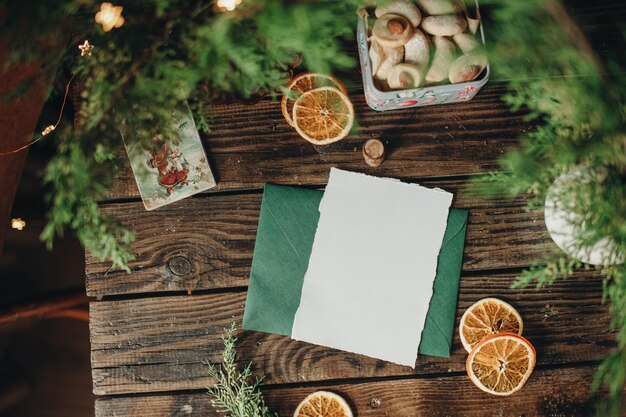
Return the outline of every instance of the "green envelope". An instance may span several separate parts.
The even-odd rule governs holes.
[[[294,317],[299,304],[302,287],[320,214],[318,208],[323,195],[322,191],[266,184],[264,190],[242,327],[247,330],[251,330],[290,336]],[[452,343],[467,220],[468,210],[451,209],[439,258],[434,288],[418,352],[423,355],[449,357]]]

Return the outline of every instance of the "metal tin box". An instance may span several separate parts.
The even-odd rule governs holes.
[[[373,110],[380,111],[453,103],[471,100],[488,81],[490,71],[489,64],[478,79],[469,82],[453,84],[426,86],[420,88],[405,90],[381,91],[375,86],[372,71],[372,67],[368,52],[369,47],[367,39],[366,27],[367,27],[366,16],[359,16],[357,32],[357,40],[365,97],[368,104]],[[485,43],[482,21],[479,27],[481,42]]]

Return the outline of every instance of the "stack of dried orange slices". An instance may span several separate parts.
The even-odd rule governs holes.
[[[316,73],[306,72],[298,75],[291,80],[286,87],[286,91],[281,102],[281,110],[287,122],[306,140],[316,145],[327,145],[342,139],[347,136],[354,122],[354,111],[353,106],[347,95],[347,91],[344,85],[338,79],[331,75]]]
[[[466,364],[467,373],[474,384],[482,390],[490,394],[503,396],[510,395],[520,390],[528,380],[533,371],[536,361],[536,353],[534,348],[526,339],[521,336],[523,329],[523,321],[518,312],[510,304],[495,298],[486,298],[477,302],[466,310],[460,321],[459,331],[462,344],[469,354]]]

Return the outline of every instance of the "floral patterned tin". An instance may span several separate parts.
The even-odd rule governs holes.
[[[471,100],[488,81],[490,71],[489,64],[478,79],[469,82],[453,84],[427,86],[419,88],[406,90],[382,91],[377,88],[374,83],[371,63],[368,52],[369,47],[367,39],[367,27],[366,16],[359,16],[357,32],[357,40],[364,90],[366,101],[371,108],[377,111],[382,111],[406,108],[462,102]],[[479,29],[481,41],[485,43],[483,28],[481,23]]]

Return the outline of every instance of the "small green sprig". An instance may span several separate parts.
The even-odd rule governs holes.
[[[230,417],[276,417],[276,414],[271,412],[265,404],[260,388],[262,378],[256,377],[253,383],[249,382],[252,377],[251,362],[239,371],[236,364],[236,351],[235,344],[237,340],[233,335],[237,327],[234,322],[229,329],[225,329],[226,334],[222,336],[224,346],[223,361],[220,365],[209,364],[209,375],[217,381],[214,386],[208,389],[208,393],[211,398],[211,403],[216,410]]]

